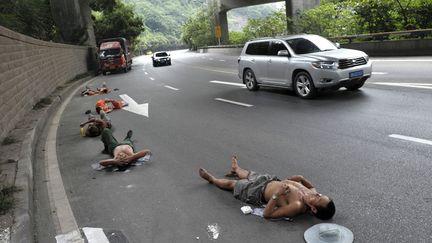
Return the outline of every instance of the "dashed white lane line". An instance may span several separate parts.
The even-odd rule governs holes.
[[[223,59],[219,60],[221,62],[225,62],[225,60],[221,60]]]
[[[371,84],[384,85],[389,86],[406,87],[411,88],[428,89],[432,89],[432,83],[400,83],[382,82],[370,82]]]
[[[171,86],[166,85],[163,87],[165,87],[172,90],[178,91],[180,89],[175,88]]]
[[[150,80],[156,80],[152,77],[150,77]]]
[[[82,229],[89,243],[109,243],[109,241],[104,232],[102,228],[94,228],[84,227]]]
[[[239,83],[235,83],[231,82],[222,81],[212,80],[214,81],[210,81],[210,83],[222,84],[227,85],[235,86],[245,88],[247,87],[243,84]]]
[[[148,76],[148,72],[144,72],[146,76],[147,74]]]
[[[432,145],[432,141],[424,139],[417,138],[413,137],[407,136],[396,134],[392,134],[388,136],[390,137],[404,140],[420,143],[430,145]]]
[[[253,105],[239,102],[234,101],[220,98],[215,98],[215,100],[223,102],[232,104],[241,106],[246,107],[253,107]]]
[[[372,72],[373,75],[385,75],[389,73],[386,72]]]

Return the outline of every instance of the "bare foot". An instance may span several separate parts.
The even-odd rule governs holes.
[[[213,176],[204,169],[202,168],[199,169],[199,174],[202,178],[206,180],[210,183],[212,183],[213,179]]]
[[[238,166],[238,164],[237,157],[235,156],[232,157],[231,171],[232,173],[236,173]]]

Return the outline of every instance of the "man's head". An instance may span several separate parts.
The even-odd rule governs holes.
[[[90,124],[87,129],[86,132],[86,136],[89,137],[96,137],[100,135],[101,133],[100,129],[94,124]]]
[[[97,106],[96,109],[96,111],[99,115],[101,110],[102,110],[101,107]]]
[[[327,196],[317,193],[316,193],[306,198],[305,202],[309,207],[313,215],[319,219],[323,220],[327,220],[331,219],[334,215],[336,210],[335,205],[332,199]]]

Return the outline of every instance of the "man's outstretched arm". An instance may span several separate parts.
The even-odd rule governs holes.
[[[149,153],[150,153],[150,150],[146,149],[145,149],[143,150],[142,150],[132,155],[125,158],[125,160],[129,163],[138,159],[142,157],[143,157]]]
[[[297,175],[289,177],[286,179],[293,181],[301,183],[303,185],[307,188],[313,190],[315,190],[314,186],[312,185],[310,181],[305,178],[301,175]]]
[[[292,217],[297,215],[301,213],[302,212],[302,208],[300,203],[291,203],[285,206],[280,207],[276,207],[276,200],[270,199],[270,200],[265,208],[263,213],[263,217],[267,219],[275,219],[285,217]]]

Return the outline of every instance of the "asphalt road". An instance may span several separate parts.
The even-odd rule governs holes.
[[[201,54],[178,51],[172,54],[173,66],[152,67],[150,56],[136,57],[131,72],[98,77],[90,84],[96,87],[105,82],[109,87],[120,89],[104,96],[86,97],[74,96],[62,117],[57,138],[57,152],[65,188],[79,227],[95,227],[121,231],[132,242],[303,242],[303,232],[311,226],[321,222],[310,215],[297,216],[293,221],[269,221],[254,215],[243,215],[239,208],[245,204],[233,198],[230,192],[223,191],[203,181],[198,175],[198,168],[203,167],[218,176],[223,176],[229,169],[231,156],[236,154],[242,167],[260,172],[267,172],[283,178],[299,173],[310,179],[320,192],[334,198],[337,211],[331,222],[346,226],[354,232],[355,242],[431,242],[432,208],[431,168],[432,148],[432,131],[431,127],[432,115],[432,57],[400,58],[374,58],[374,75],[359,92],[351,92],[344,90],[324,93],[314,100],[302,100],[287,90],[262,88],[257,92],[249,92],[243,87],[209,81],[220,81],[241,84],[236,71],[237,57],[211,54]],[[109,114],[115,127],[114,135],[121,139],[130,128],[134,131],[133,139],[137,148],[150,148],[153,153],[151,161],[124,172],[94,171],[90,165],[109,156],[100,153],[103,147],[99,138],[82,138],[79,134],[79,123],[86,119],[84,112],[93,107],[98,98],[118,98],[122,94],[127,94],[139,104],[149,103],[149,118],[123,110],[115,111]],[[217,98],[252,105],[248,107],[224,102]],[[211,227],[218,229],[218,238],[208,232]],[[402,136],[423,139],[415,141],[404,140]]]

